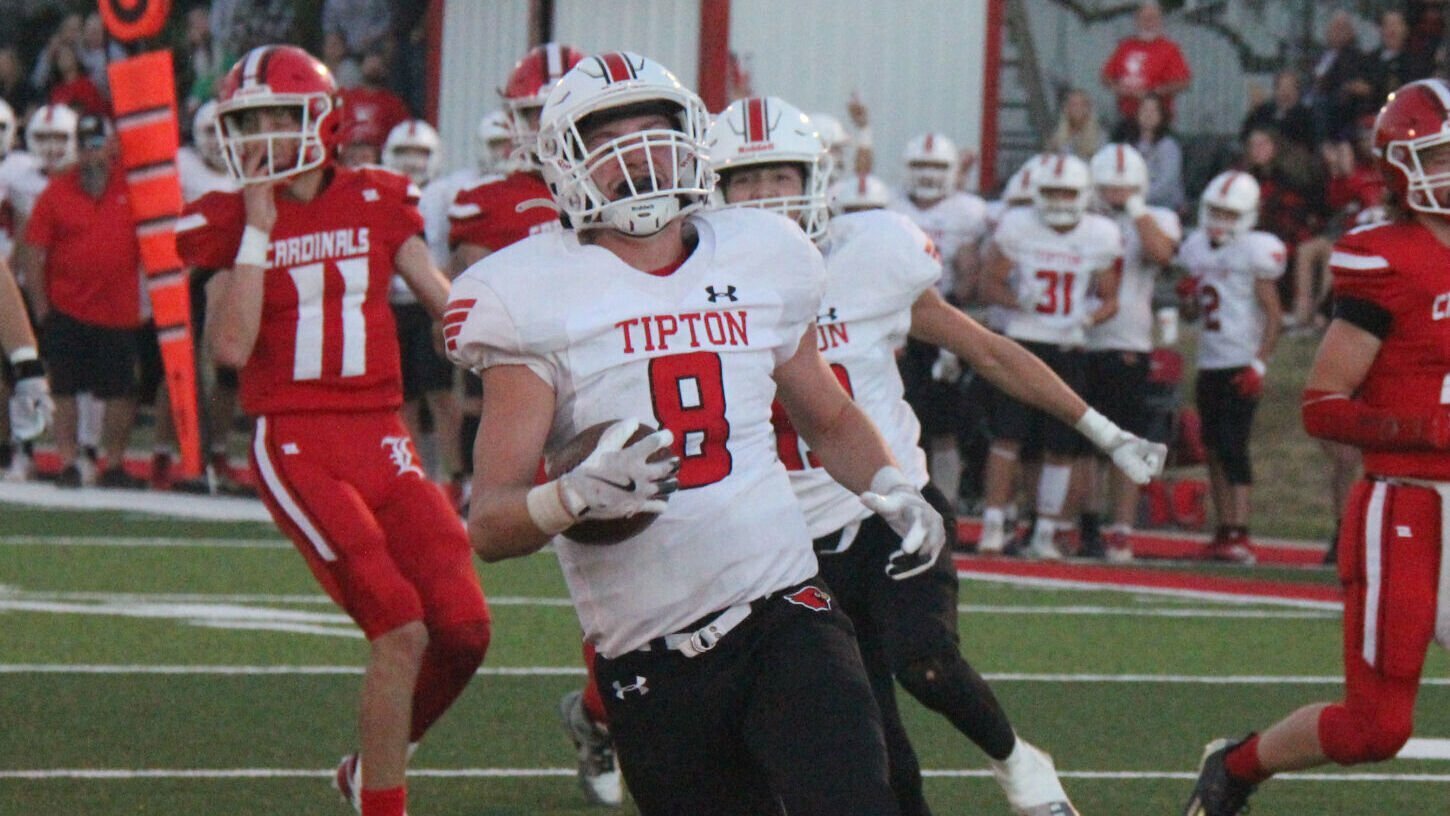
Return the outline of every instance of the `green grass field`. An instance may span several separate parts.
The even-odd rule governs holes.
[[[348,814],[328,786],[332,766],[355,742],[353,713],[366,644],[316,589],[300,560],[269,526],[190,522],[117,513],[38,511],[0,504],[0,814],[216,814]],[[966,581],[962,591],[964,652],[990,678],[1021,733],[1052,752],[1083,814],[1176,814],[1189,787],[1202,742],[1216,735],[1241,733],[1307,701],[1338,695],[1338,619],[1331,612],[1102,591],[1060,590]],[[573,776],[573,753],[555,717],[557,699],[580,682],[577,626],[552,555],[480,567],[495,614],[495,636],[484,670],[415,757],[410,810],[417,816],[601,813],[584,806]],[[1254,814],[1415,814],[1450,812],[1450,760],[1400,760],[1380,766],[1276,780],[1256,798]],[[938,814],[1008,814],[981,754],[941,720],[908,701],[903,706],[928,776],[927,793]],[[1416,736],[1450,738],[1450,661],[1438,650],[1430,656]],[[1297,580],[1332,582],[1328,570],[1290,572]]]

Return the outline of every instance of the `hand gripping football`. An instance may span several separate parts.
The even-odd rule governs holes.
[[[563,531],[563,535],[576,542],[597,545],[612,545],[639,534],[656,520],[658,513],[640,512],[627,517],[610,519],[592,519],[580,521]],[[606,430],[615,424],[613,420],[589,426],[558,448],[545,454],[545,473],[552,480],[575,469],[594,452]],[[626,448],[654,433],[657,429],[641,423],[624,444]],[[647,461],[653,463],[669,460],[674,454],[668,446],[652,453]]]

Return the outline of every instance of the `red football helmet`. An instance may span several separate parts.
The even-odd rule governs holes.
[[[508,111],[515,149],[514,161],[520,166],[532,169],[538,169],[537,150],[538,115],[549,93],[563,75],[575,66],[585,55],[570,46],[553,43],[547,43],[532,48],[512,69],[505,87],[500,91]]]
[[[1450,84],[1437,78],[1407,83],[1391,94],[1376,119],[1374,131],[1374,149],[1387,185],[1397,195],[1401,195],[1410,209],[1427,213],[1450,214],[1450,201],[1442,200],[1440,190],[1450,190],[1450,167],[1442,162],[1437,170],[1427,170],[1422,159],[1423,151],[1450,143]]]
[[[240,59],[222,79],[218,93],[217,126],[229,175],[244,185],[280,180],[321,166],[332,158],[338,135],[340,115],[337,87],[328,68],[301,48],[287,45],[258,46]],[[275,129],[259,113],[263,109],[288,109],[296,124],[286,129]],[[247,174],[245,156],[249,145],[258,144],[266,151],[265,160],[256,173]],[[282,111],[272,110],[273,120]]]

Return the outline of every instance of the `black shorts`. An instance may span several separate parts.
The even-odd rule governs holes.
[[[136,330],[102,327],[83,322],[53,309],[44,324],[41,340],[41,353],[47,367],[52,393],[61,396],[73,396],[82,392],[89,392],[99,399],[112,399],[131,396],[136,392],[137,372]]]
[[[1202,441],[1210,452],[1246,452],[1255,413],[1259,400],[1241,396],[1232,384],[1232,379],[1244,369],[1240,368],[1199,370],[1196,382],[1196,404],[1202,424]]]
[[[939,348],[910,338],[907,344],[898,361],[905,389],[904,398],[921,422],[923,438],[961,433],[969,427],[971,420],[971,407],[963,384],[933,380],[931,370],[940,352]]]
[[[404,398],[410,400],[421,398],[424,394],[451,389],[453,368],[450,362],[439,354],[433,344],[433,321],[421,303],[392,304],[396,324],[399,346]]]
[[[750,615],[716,643],[713,649],[693,658],[657,646],[610,659],[598,654],[594,666],[623,776],[642,816],[761,816],[786,812],[793,816],[890,816],[899,813],[887,777],[887,761],[879,713],[860,659],[851,623],[832,598],[825,609],[785,599],[796,587],[753,602]]]
[[[142,405],[155,405],[160,387],[165,380],[165,369],[154,321],[148,321],[147,324],[134,331],[134,339],[137,351],[138,371],[137,398]]]
[[[1085,352],[1085,366],[1084,389],[1081,395],[1087,403],[1125,430],[1141,436],[1147,432],[1148,412],[1146,402],[1149,367],[1149,354],[1140,352],[1105,350]]]
[[[885,573],[889,555],[899,548],[901,539],[882,518],[874,515],[863,521],[853,542],[843,552],[833,552],[840,539],[840,531],[815,540],[821,575],[853,622],[864,655],[882,655],[889,664],[891,673],[914,661],[959,648],[958,611],[959,584],[949,545],[943,549],[932,569],[898,581]],[[951,542],[955,529],[955,515],[950,505],[936,487],[928,483],[921,493],[942,514]]]
[[[1076,456],[1086,451],[1086,440],[1074,429],[1044,411],[1024,405],[999,391],[994,396],[990,425],[994,439],[1019,442],[1025,451],[1039,446],[1044,453],[1065,456]],[[1023,347],[1041,359],[1074,391],[1082,394],[1084,382],[1084,353],[1079,349],[1026,341],[1019,341]]]

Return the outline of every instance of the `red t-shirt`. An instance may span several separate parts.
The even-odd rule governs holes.
[[[46,296],[53,307],[71,317],[90,324],[113,328],[135,328],[142,325],[139,248],[128,200],[128,189],[122,168],[117,163],[100,198],[93,198],[81,187],[77,168],[54,176],[39,197],[25,229],[25,240],[46,252],[44,270]]]
[[[1439,242],[1424,226],[1409,221],[1351,230],[1336,244],[1330,262],[1335,300],[1350,298],[1371,303],[1389,316],[1389,330],[1356,396],[1373,407],[1411,414],[1429,414],[1444,410],[1450,373],[1450,249]],[[1365,450],[1364,467],[1366,474],[1450,481],[1450,458],[1444,451],[1418,450]]]
[[[342,90],[339,95],[342,100],[342,122],[347,134],[362,133],[370,134],[376,138],[376,146],[381,148],[385,139],[394,126],[413,117],[406,105],[397,95],[386,89],[376,89],[359,86]]]
[[[1144,40],[1134,36],[1123,39],[1103,67],[1102,76],[1116,84],[1126,84],[1131,88],[1154,92],[1166,84],[1190,80],[1191,72],[1183,54],[1173,41],[1161,36],[1151,40]],[[1118,98],[1118,107],[1122,117],[1131,119],[1136,115],[1139,98],[1121,94]],[[1165,112],[1171,120],[1174,101],[1170,95],[1163,98]]]
[[[449,209],[450,228],[449,243],[452,248],[464,243],[473,244],[494,252],[533,234],[560,228],[559,212],[553,201],[550,190],[541,177],[534,173],[516,172],[502,179],[496,179],[459,191]]]
[[[401,403],[401,381],[395,325],[388,298],[396,253],[405,240],[424,231],[416,205],[419,191],[405,177],[380,168],[350,169],[335,167],[325,188],[310,202],[295,201],[279,189],[275,197],[277,213],[265,276],[260,330],[250,358],[240,372],[240,395],[244,410],[251,415],[306,412],[348,412],[397,408]],[[246,221],[241,193],[209,193],[188,205],[178,225],[177,248],[188,265],[203,268],[232,267]]]

